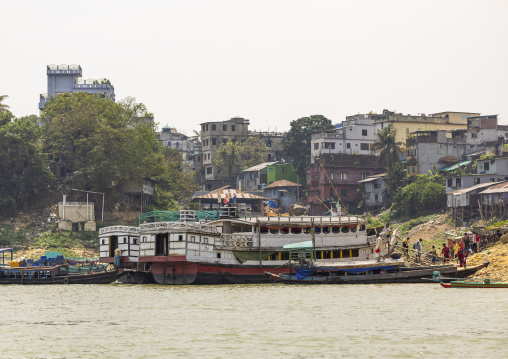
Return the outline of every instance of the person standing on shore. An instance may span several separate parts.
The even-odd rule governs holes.
[[[382,238],[378,235],[380,234],[376,234],[376,241],[375,246],[376,260],[378,263],[381,259],[381,254],[382,242]]]
[[[407,254],[409,253],[408,248],[409,250],[409,237],[406,237],[403,242],[402,245],[403,249],[403,253],[406,257],[410,256]]]
[[[114,252],[114,262],[116,267],[120,266],[121,258],[121,251],[119,247],[117,247]]]
[[[422,243],[422,239],[421,238],[415,243],[414,247],[415,253],[415,261],[420,263],[421,264]]]
[[[454,254],[453,258],[456,259],[458,258],[458,254],[460,249],[460,245],[456,239],[453,247],[453,254]]]
[[[432,245],[432,249],[430,253],[432,258],[432,264],[434,265],[436,262],[437,252],[435,248],[435,245]]]
[[[442,255],[443,259],[443,263],[445,263],[449,261],[450,253],[450,248],[445,244],[447,243],[443,243]]]

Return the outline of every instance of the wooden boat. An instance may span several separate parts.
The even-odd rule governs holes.
[[[4,266],[0,267],[0,284],[108,284],[113,282],[125,273],[114,271],[90,274],[82,274],[68,275],[68,264],[51,267],[10,267]]]
[[[271,282],[264,272],[279,273],[289,273],[288,262],[291,258],[289,246],[305,243],[309,249],[313,249],[313,259],[320,264],[325,262],[346,263],[373,259],[377,230],[367,230],[365,218],[353,216],[323,216],[259,217],[250,215],[240,218],[240,213],[235,206],[225,206],[220,208],[220,214],[217,218],[217,211],[199,211],[183,210],[179,212],[149,212],[140,216],[139,227],[115,226],[101,228],[99,232],[100,256],[100,263],[114,263],[114,252],[117,247],[121,251],[120,268],[131,271],[137,271],[136,275],[130,275],[120,279],[137,283],[137,278],[144,281],[151,276],[157,283],[167,285],[208,284],[263,283]],[[390,238],[383,236],[383,251],[387,251]],[[202,217],[203,212],[212,212],[210,217]]]
[[[370,284],[393,283],[428,283],[433,282],[426,279],[431,278],[435,275],[435,268],[429,267],[420,268],[416,267],[410,268],[405,268],[387,261],[387,262],[364,263],[362,267],[356,266],[349,268],[344,266],[328,267],[312,267],[302,268],[297,267],[289,274],[278,274],[266,272],[267,276],[274,281],[290,284]],[[440,272],[449,275],[456,277],[466,277],[487,266],[488,262],[477,266],[465,268],[458,268],[452,265],[444,266],[440,266]]]
[[[482,282],[478,282],[458,281],[452,281],[449,283],[441,283],[441,285],[445,288],[508,288],[508,282],[490,282],[490,279],[486,279]]]

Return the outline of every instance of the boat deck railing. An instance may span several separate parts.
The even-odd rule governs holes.
[[[248,235],[228,234],[222,234],[219,240],[219,245],[231,247],[253,247],[253,240],[252,235]]]
[[[29,279],[54,277],[60,271],[64,272],[63,275],[67,275],[69,272],[69,266],[66,264],[50,267],[36,267],[38,266],[30,267],[0,267],[0,277],[9,278],[20,279],[25,278]]]

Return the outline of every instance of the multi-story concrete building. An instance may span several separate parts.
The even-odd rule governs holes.
[[[199,159],[196,156],[201,156],[201,144],[197,136],[190,137],[180,133],[174,128],[168,126],[164,126],[158,134],[158,140],[166,147],[172,148],[182,153],[183,160],[186,167],[196,171],[197,167],[196,159],[197,161]],[[201,161],[200,157],[198,162],[202,162]]]
[[[263,153],[263,160],[267,162],[273,162],[282,160],[284,156],[284,150],[283,145],[285,137],[285,133],[275,132],[249,131],[249,125],[250,121],[241,117],[235,117],[229,120],[220,122],[207,122],[201,124],[201,141],[202,147],[203,177],[202,184],[204,184],[206,189],[211,190],[229,183],[230,179],[219,175],[216,167],[213,162],[218,149],[229,141],[243,141],[250,137],[254,137],[258,138],[267,146]],[[232,176],[239,175],[241,171],[237,170]]]
[[[464,161],[469,161],[474,157],[481,154],[491,154],[500,155],[504,141],[504,135],[507,133],[506,126],[497,126],[497,116],[477,116],[468,119],[468,128],[459,130],[449,131],[442,130],[438,131],[418,131],[412,134],[407,138],[406,143],[407,154],[406,163],[407,172],[409,178],[418,174],[426,174],[434,168],[445,170],[451,164],[455,164]]]
[[[322,154],[339,154],[343,153],[352,154],[361,154],[368,155],[372,154],[371,150],[371,146],[377,139],[375,131],[374,121],[367,115],[360,114],[346,117],[346,121],[343,121],[341,125],[338,125],[335,131],[327,133],[313,134],[311,138],[311,164],[314,158]]]
[[[307,169],[307,201],[310,206],[310,215],[319,215],[324,214],[331,205],[335,206],[339,197],[344,205],[351,210],[355,210],[362,199],[362,194],[358,191],[359,187],[358,182],[374,175],[384,172],[384,168],[380,168],[376,163],[377,156],[371,155],[340,154],[324,154],[317,158]]]
[[[107,78],[94,79],[82,79],[82,69],[80,65],[70,64],[72,65],[64,65],[47,65],[47,81],[48,79],[47,93],[40,94],[39,109],[42,111],[46,103],[50,97],[62,93],[86,92],[92,94],[99,94],[114,101],[115,101],[114,87]]]
[[[272,132],[268,131],[264,132],[260,131],[248,131],[248,137],[255,137],[260,139],[266,146],[266,148],[263,152],[263,160],[268,162],[275,161],[280,161],[284,159],[284,141],[286,136],[286,132]]]
[[[220,146],[230,141],[236,142],[247,138],[248,132],[249,120],[239,117],[235,117],[229,120],[220,122],[209,122],[201,124],[201,138],[203,158],[204,176],[204,181],[210,181],[217,180],[219,176],[216,167],[213,163],[216,153]],[[240,173],[235,173],[232,175],[237,175]]]
[[[385,180],[386,173],[370,176],[367,178],[359,181],[360,186],[360,190],[363,195],[364,207],[366,211],[376,211],[389,203],[389,201],[384,190],[387,184]]]
[[[504,181],[508,180],[508,158],[504,157],[497,158],[486,159],[480,160],[479,158],[476,162],[476,170],[471,173],[446,177],[446,191],[447,193],[471,187],[480,184]]]
[[[414,115],[405,115],[386,110],[383,110],[382,114],[370,114],[370,118],[374,120],[375,126],[375,132],[391,124],[396,131],[396,138],[397,142],[405,143],[406,137],[410,134],[417,131],[454,130],[459,129],[467,129],[467,118],[472,117],[479,116],[479,113],[455,112],[442,112],[429,115],[422,114]]]

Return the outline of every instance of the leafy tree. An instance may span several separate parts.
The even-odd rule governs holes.
[[[164,157],[164,172],[160,175],[154,178],[157,183],[153,199],[153,203],[156,210],[174,210],[178,209],[177,203],[181,203],[189,199],[198,186],[197,185],[195,173],[192,171],[184,171],[183,164],[182,154],[176,150],[166,147],[162,150]]]
[[[2,102],[9,96],[7,95],[0,95],[0,113],[6,111],[10,107]]]
[[[217,151],[213,162],[217,169],[218,173],[223,175],[226,178],[232,179],[233,174],[250,167],[254,166],[263,162],[263,151],[267,149],[265,143],[256,137],[248,137],[244,142],[237,142],[229,141],[226,143],[221,145]]]
[[[406,177],[406,173],[404,165],[399,160],[390,167],[386,167],[386,173],[385,180],[387,185],[384,189],[384,194],[391,198],[404,186],[404,182]]]
[[[402,151],[402,143],[396,141],[396,131],[391,124],[377,132],[378,140],[371,147],[371,152],[379,152],[379,157],[377,161],[377,165],[383,165],[390,168],[396,163],[400,161],[400,155]]]
[[[131,101],[126,104],[117,104],[102,97],[81,92],[72,94],[62,94],[49,100],[42,113],[43,132],[46,148],[61,165],[65,167],[67,173],[73,173],[73,180],[79,181],[81,189],[103,192],[114,183],[119,193],[132,183],[142,183],[143,178],[157,176],[163,172],[163,158],[160,145],[152,126],[144,124],[135,125],[135,120],[140,106]]]
[[[0,125],[0,177],[0,213],[4,214],[30,206],[41,204],[49,197],[54,186],[54,177],[49,168],[45,157],[42,153],[39,141],[39,131],[38,120],[36,116],[30,116],[12,120],[12,113],[5,111],[1,114]]]
[[[284,149],[286,154],[292,157],[293,164],[299,174],[304,177],[308,158],[310,157],[311,151],[311,135],[313,134],[325,132],[333,130],[334,126],[330,120],[321,115],[315,115],[308,117],[303,117],[290,122],[291,127],[284,141]]]
[[[422,211],[433,210],[446,207],[446,193],[444,184],[438,182],[434,182],[428,175],[418,175],[412,183],[405,187],[398,193],[392,206],[392,209],[397,210],[406,215],[413,215]]]

